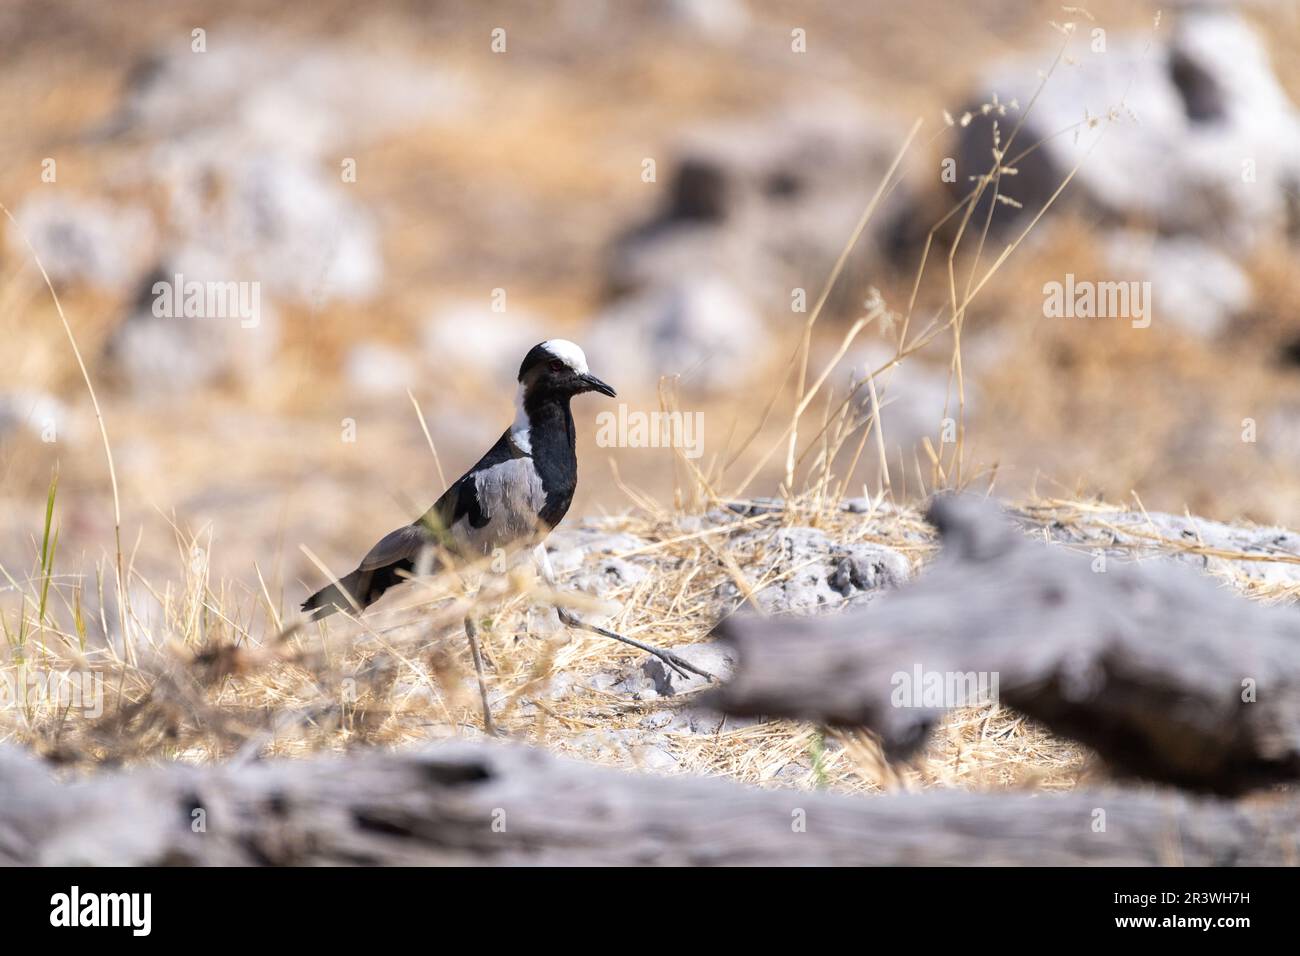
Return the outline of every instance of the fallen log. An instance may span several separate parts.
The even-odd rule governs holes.
[[[822,617],[732,617],[718,628],[719,637],[735,645],[737,672],[715,695],[712,704],[732,714],[798,717],[835,725],[860,725],[878,731],[890,756],[910,755],[945,709],[971,700],[935,699],[915,683],[969,689],[972,676],[990,678],[1000,701],[1093,748],[1121,771],[1198,790],[1228,794],[1300,777],[1300,613],[1289,607],[1271,607],[1237,596],[1208,578],[1168,562],[1091,564],[1088,556],[1021,535],[994,507],[979,500],[946,496],[933,501],[929,517],[942,534],[942,553],[919,579],[858,612]]]
[[[517,745],[458,743],[401,753],[380,752],[225,766],[174,765],[125,773],[97,774],[75,784],[56,784],[31,756],[0,749],[0,863],[56,865],[312,865],[352,864],[607,865],[1085,865],[1277,865],[1300,861],[1300,798],[1291,797],[1236,803],[1169,792],[1120,790],[1044,795],[947,791],[867,797],[745,787],[722,779],[651,776],[572,762]]]

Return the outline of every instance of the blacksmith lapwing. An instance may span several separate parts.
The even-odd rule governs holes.
[[[385,536],[366,555],[354,571],[310,596],[301,607],[315,621],[341,610],[362,611],[414,572],[424,557],[435,552],[472,560],[534,544],[537,560],[549,584],[555,582],[542,540],[568,511],[577,483],[576,430],[569,403],[574,396],[593,391],[615,398],[616,390],[590,373],[582,349],[566,339],[550,339],[531,348],[519,368],[515,419],[492,447],[468,472],[451,485],[422,518]],[[671,666],[711,676],[673,654],[587,623],[563,609],[558,609],[562,622],[624,641],[663,658]],[[487,730],[493,732],[474,620],[467,617],[465,624],[478,674]]]

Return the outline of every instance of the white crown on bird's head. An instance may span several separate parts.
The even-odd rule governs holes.
[[[556,338],[542,342],[532,348],[524,358],[519,371],[518,379],[522,381],[527,373],[541,363],[559,360],[575,373],[587,374],[589,370],[585,353],[577,344],[569,340]]]

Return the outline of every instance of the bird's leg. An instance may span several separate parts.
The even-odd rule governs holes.
[[[687,671],[703,677],[710,682],[716,682],[717,678],[711,673],[692,664],[670,651],[627,637],[616,632],[584,621],[576,614],[562,607],[557,606],[556,611],[561,622],[567,626],[592,632],[624,643],[642,650],[660,659],[686,680],[688,677]],[[553,590],[556,585],[556,578],[543,544],[538,544],[534,551],[535,558],[544,578]]]
[[[687,671],[703,677],[713,683],[718,679],[711,673],[692,664],[681,657],[668,650],[636,640],[608,629],[584,621],[571,611],[557,606],[557,613],[561,622],[568,626],[589,631],[624,643],[642,650],[661,659],[684,679],[688,679]]]
[[[482,656],[477,634],[477,626],[471,616],[466,616],[464,620],[465,631],[470,645],[481,699],[485,732],[491,736],[496,736],[498,732],[495,726],[491,715],[484,675]]]

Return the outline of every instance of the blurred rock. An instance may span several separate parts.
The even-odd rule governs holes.
[[[168,256],[141,285],[134,306],[108,340],[105,354],[129,387],[139,393],[182,391],[228,379],[246,379],[262,370],[279,343],[274,299],[315,306],[334,299],[361,300],[378,293],[383,273],[378,232],[372,219],[345,189],[309,163],[284,154],[250,153],[227,149],[213,151],[184,140],[160,146],[153,152],[158,178],[168,190]],[[173,283],[178,274],[184,281],[236,288],[258,302],[256,320],[226,313],[201,317],[155,316],[157,282]]]
[[[605,278],[611,296],[621,296],[640,289],[673,286],[685,275],[716,276],[750,292],[764,314],[784,314],[791,310],[793,288],[805,288],[808,310],[902,142],[901,131],[849,99],[827,98],[750,119],[711,123],[686,134],[674,150],[668,188],[661,210],[648,222],[629,231],[615,243]],[[854,252],[843,287],[856,287],[853,277],[870,258],[880,237],[870,231]],[[891,218],[884,208],[872,220],[877,231]]]
[[[1279,237],[1291,224],[1300,172],[1300,118],[1274,74],[1263,44],[1243,19],[1231,11],[1196,9],[1181,14],[1168,40],[1146,33],[1109,36],[1106,52],[1090,52],[1086,22],[1075,44],[1076,63],[1062,63],[1048,79],[1008,155],[1019,175],[1002,178],[1003,192],[1025,205],[1022,213],[999,204],[995,218],[1002,223],[1036,212],[1077,163],[1082,163],[1068,191],[1116,223],[1140,222],[1162,234],[1193,233],[1232,249]],[[995,91],[1004,105],[1014,98],[1025,107],[1038,89],[1044,57],[1040,55],[996,65],[980,86],[980,101]],[[960,135],[956,191],[963,196],[971,189],[970,178],[990,171],[992,115],[978,115]],[[1004,143],[1020,113],[1015,111],[1000,123]],[[1019,150],[1043,140],[1042,148],[1019,159]]]
[[[626,560],[606,555],[586,564],[566,580],[566,584],[583,591],[599,596],[634,585],[645,579],[649,573],[646,568]]]
[[[255,284],[239,285],[238,271],[203,249],[182,248],[169,259],[169,265],[147,276],[140,286],[133,305],[105,343],[104,357],[116,382],[142,397],[183,393],[203,386],[225,382],[251,384],[263,373],[276,350],[279,337],[279,317]],[[182,309],[194,282],[203,296],[204,315],[186,315]],[[225,304],[215,315],[208,308]],[[177,292],[176,276],[181,276],[181,291]],[[243,305],[255,305],[244,315]],[[222,289],[222,298],[209,294]]]
[[[720,711],[700,706],[688,706],[682,708],[673,719],[664,729],[671,733],[688,733],[700,735],[711,735],[758,725],[766,721],[763,717],[742,717],[724,714]]]
[[[228,262],[228,279],[259,280],[269,296],[316,306],[333,299],[364,300],[378,293],[384,273],[377,224],[337,178],[324,173],[314,164],[283,153],[212,151],[185,142],[160,147],[154,153],[160,179],[166,183],[170,199],[169,228],[182,244],[200,249],[210,258]]]
[[[14,213],[18,228],[8,223],[6,234],[8,247],[17,261],[30,261],[31,254],[23,240],[23,234],[29,240],[51,280],[56,285],[85,284],[115,291],[126,290],[146,267],[155,245],[155,231],[148,211],[130,206],[116,206],[97,200],[68,196],[55,185],[48,185],[27,194]]]
[[[634,535],[623,532],[610,532],[598,527],[578,526],[558,528],[548,536],[546,544],[552,565],[557,573],[572,570],[578,567],[591,555],[610,555],[624,553],[646,547],[648,542]]]
[[[590,730],[576,735],[566,743],[585,757],[598,760],[625,762],[635,766],[637,753],[645,754],[643,748],[656,746],[656,742],[665,740],[664,735],[651,733],[635,728]],[[665,764],[658,756],[651,756],[649,761],[657,766],[653,769],[659,769]]]
[[[1150,281],[1152,297],[1152,322],[1172,323],[1202,337],[1212,337],[1221,334],[1233,317],[1249,309],[1253,300],[1253,289],[1249,276],[1230,257],[1197,238],[1186,236],[1164,238],[1152,237],[1124,230],[1106,237],[1104,253],[1116,279]]]
[[[672,649],[674,653],[691,664],[708,671],[721,680],[727,679],[735,668],[735,653],[733,648],[720,642],[705,642]],[[704,677],[693,674],[684,677],[657,657],[650,656],[641,666],[642,674],[651,681],[657,694],[662,697],[668,697],[708,687],[709,683]]]
[[[674,712],[670,710],[660,710],[652,712],[642,719],[639,725],[642,729],[651,730],[660,730],[668,726],[674,719]]]
[[[903,554],[891,548],[872,544],[832,542],[822,531],[810,528],[793,527],[738,535],[732,539],[731,546],[751,583],[779,577],[756,593],[756,599],[766,613],[816,613],[868,601],[883,590],[897,586],[911,577],[911,564]],[[741,602],[745,597],[736,583],[726,582],[718,588],[718,596],[727,606]]]
[[[652,8],[671,24],[679,29],[717,41],[732,41],[744,35],[751,23],[749,11],[743,0],[667,0]]]
[[[501,312],[494,311],[489,302],[464,301],[439,308],[426,321],[422,335],[426,363],[449,373],[463,373],[484,381],[516,381],[521,360],[533,346],[554,336],[548,332],[542,320],[530,313],[517,309]]]
[[[666,748],[647,743],[632,746],[630,752],[633,764],[638,770],[653,772],[666,772],[678,769],[679,763]]]
[[[937,451],[945,438],[945,428],[954,440],[958,410],[956,386],[950,384],[947,370],[912,356],[878,375],[875,383],[879,399],[884,442],[892,481],[900,481],[900,456],[910,476],[914,475],[914,454],[924,462],[928,460],[922,448],[922,440],[928,437]],[[884,366],[894,357],[894,350],[879,339],[856,348],[843,359],[829,380],[837,396],[844,396],[870,373]],[[980,402],[972,371],[980,364],[973,359],[983,344],[983,336],[973,335],[962,343],[967,368],[965,408],[968,422],[979,408]],[[872,469],[868,482],[874,492],[879,475],[879,458],[874,435],[869,438],[861,459],[865,468]],[[870,389],[865,384],[856,392],[855,407],[858,418],[865,418],[871,411]],[[826,352],[822,358],[823,362],[831,356]]]
[[[741,501],[729,502],[725,509],[712,509],[701,518],[701,527],[706,522],[712,524],[730,523],[738,516],[749,517],[764,514],[780,513],[786,509],[786,503],[783,499],[769,496],[754,496]]]
[[[616,388],[653,390],[661,376],[679,374],[683,388],[700,391],[728,390],[743,384],[757,373],[756,363],[766,355],[770,344],[761,318],[732,282],[716,276],[685,276],[647,289],[617,302],[597,316],[586,338],[588,356],[594,368],[618,369]]]
[[[470,102],[465,78],[386,50],[381,54],[344,44],[281,35],[228,32],[209,32],[204,53],[192,51],[188,42],[173,45],[137,63],[128,77],[120,108],[96,135],[173,141],[192,138],[228,149],[261,148],[300,157],[320,158],[331,152],[346,151],[415,124],[459,115]]]
[[[1104,515],[1104,536],[1097,534],[1100,529],[1080,524],[1053,523],[1046,526],[1051,538],[1071,545],[1100,548],[1116,559],[1129,560],[1136,558],[1179,561],[1208,572],[1243,576],[1253,582],[1269,585],[1294,585],[1300,582],[1300,534],[1283,528],[1227,524],[1200,517],[1156,512],[1117,512]],[[1196,551],[1175,551],[1161,541],[1194,547]],[[1043,527],[1038,522],[1030,522],[1030,528]]]
[[[378,396],[404,395],[408,388],[415,385],[418,373],[415,364],[406,352],[393,347],[376,343],[364,342],[352,347],[345,358],[344,375],[350,387],[363,394]]]
[[[1300,401],[1280,402],[1276,409],[1266,413],[1258,424],[1258,449],[1263,458],[1292,472],[1300,468]],[[1272,488],[1266,485],[1264,492],[1271,498],[1273,494]]]
[[[566,589],[570,587],[601,597],[638,583],[646,578],[652,565],[651,559],[642,556],[641,561],[625,559],[616,555],[639,549],[646,542],[626,533],[607,533],[591,528],[562,528],[548,537],[547,548],[552,567]]]
[[[123,291],[138,279],[156,255],[155,233],[166,248],[193,247],[231,267],[225,279],[260,280],[268,296],[314,305],[334,299],[361,300],[377,294],[382,278],[382,260],[377,226],[348,191],[348,184],[366,175],[365,169],[346,169],[360,146],[413,125],[459,114],[468,99],[461,78],[390,52],[379,55],[355,47],[279,36],[211,32],[204,52],[194,52],[186,41],[138,63],[128,78],[122,102],[111,118],[89,136],[141,148],[138,160],[124,163],[117,185],[150,187],[161,182],[169,198],[163,221],[156,224],[142,210],[115,210],[104,204],[62,199],[43,189],[27,200],[18,217],[56,282],[84,282]]]
[[[75,430],[70,411],[64,402],[47,392],[32,390],[0,391],[0,441],[4,441],[24,431],[38,440],[60,441],[75,437]]]

